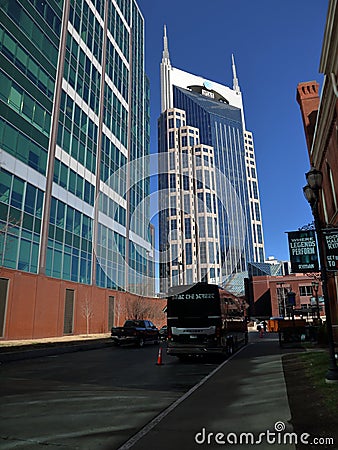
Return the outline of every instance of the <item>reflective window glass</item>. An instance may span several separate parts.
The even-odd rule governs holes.
[[[36,189],[36,188],[31,185],[32,184],[27,184],[26,188],[25,201],[25,208],[24,206],[25,211],[26,211],[31,214],[34,214],[35,210]]]
[[[7,171],[3,170],[0,169],[0,201],[5,203],[8,204],[9,200],[9,196],[11,187],[12,177]]]
[[[19,209],[21,209],[23,199],[24,183],[24,182],[16,177],[15,178],[13,184],[11,200],[11,205]]]

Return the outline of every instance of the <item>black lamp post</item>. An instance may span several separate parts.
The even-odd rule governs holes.
[[[184,279],[183,281],[184,276],[183,269],[183,263],[182,261],[178,261],[178,279],[179,283],[185,284],[184,283]],[[181,279],[181,277],[182,278],[182,282]],[[181,270],[182,267],[182,272]],[[181,276],[182,274],[182,277]]]
[[[296,294],[290,289],[291,290],[287,293],[288,301],[288,305],[291,311],[292,321],[293,323],[293,327],[295,327],[295,326],[294,307],[296,306]]]
[[[331,383],[338,382],[338,368],[336,363],[334,343],[332,327],[331,313],[327,285],[327,274],[323,240],[322,227],[319,216],[319,210],[318,206],[319,202],[319,194],[322,188],[323,177],[322,172],[312,167],[305,175],[308,184],[303,189],[304,194],[311,207],[312,212],[314,219],[318,243],[319,259],[321,270],[322,285],[323,291],[326,319],[326,323],[329,352],[329,367],[326,376],[326,382]]]
[[[319,301],[318,294],[319,286],[319,282],[317,281],[312,281],[312,287],[313,291],[315,294],[316,308],[317,312],[317,316],[318,324],[320,323],[320,314]]]
[[[286,315],[286,309],[285,292],[283,286],[284,286],[284,282],[280,282],[276,284],[279,286],[277,293],[279,305],[279,316],[285,317]]]

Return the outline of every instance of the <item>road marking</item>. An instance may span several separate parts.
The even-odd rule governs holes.
[[[178,399],[147,424],[139,431],[121,446],[116,450],[128,450],[153,429],[157,425],[170,413],[185,400],[207,381],[238,354],[248,346],[244,346],[232,355],[205,377],[201,381],[195,385],[181,397]]]

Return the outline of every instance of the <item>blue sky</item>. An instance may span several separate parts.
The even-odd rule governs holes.
[[[151,86],[151,153],[157,153],[157,119],[160,113],[160,83],[159,66],[162,55],[163,24],[167,26],[171,63],[175,67],[232,87],[231,54],[234,53],[240,87],[243,94],[246,128],[253,132],[262,209],[266,256],[272,255],[279,259],[289,259],[286,231],[296,230],[312,221],[310,209],[302,194],[302,187],[306,184],[304,174],[309,168],[309,162],[299,107],[296,101],[296,87],[299,82],[315,80],[322,86],[323,76],[318,72],[328,4],[328,0],[210,0],[206,3],[199,0],[137,0],[145,19],[146,35],[145,49],[146,53],[146,70]]]

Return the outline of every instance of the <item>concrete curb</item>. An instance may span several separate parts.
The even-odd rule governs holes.
[[[5,351],[1,348],[0,353],[0,363],[23,360],[39,357],[57,355],[67,353],[97,349],[107,347],[113,345],[109,337],[104,339],[93,340],[81,342],[75,341],[41,344],[37,344],[39,348],[34,348],[34,344],[31,346],[24,346],[27,348],[16,348],[14,346],[12,351],[7,347]]]

